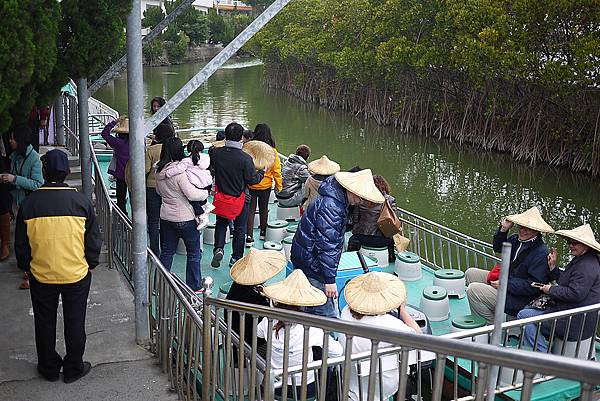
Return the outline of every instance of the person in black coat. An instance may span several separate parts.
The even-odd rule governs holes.
[[[5,183],[0,183],[0,243],[1,241],[0,250],[0,261],[4,261],[9,257],[10,251],[10,229],[12,206],[12,198],[10,194],[11,184]],[[0,174],[10,173],[10,162],[4,150],[4,146],[1,147],[0,154]]]
[[[572,258],[564,269],[556,268],[557,254],[555,248],[548,256],[548,263],[552,280],[557,280],[558,285],[546,284],[538,290],[550,296],[551,304],[544,310],[529,308],[524,309],[516,316],[519,319],[591,305],[600,303],[600,244],[595,239],[590,226],[586,224],[571,230],[560,230],[555,233],[567,241]],[[580,336],[583,341],[594,335],[597,322],[597,312],[591,312],[586,314],[579,314],[572,317],[569,325],[569,318],[558,319],[555,328],[555,335],[564,340],[577,341]],[[541,334],[538,338],[536,349],[542,352],[546,352],[548,347],[547,337],[551,336],[553,320],[542,323]],[[537,325],[532,323],[525,326],[524,343],[529,346],[533,347],[537,330]]]

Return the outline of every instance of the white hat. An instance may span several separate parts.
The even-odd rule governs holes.
[[[339,172],[335,174],[335,178],[345,189],[362,198],[374,203],[382,203],[386,200],[377,187],[375,186],[372,173],[370,169],[366,169],[356,172]]]
[[[259,250],[255,248],[250,248],[249,252],[243,257],[234,263],[230,271],[231,278],[237,283],[243,285],[255,285],[263,283],[277,274],[282,271],[287,262],[285,257],[281,252],[270,250]]]
[[[367,315],[382,315],[392,310],[396,309],[406,301],[406,289],[404,283],[397,277],[389,273],[377,272],[370,272],[358,276],[351,280],[346,286],[344,293],[345,299],[351,309],[359,313]]]
[[[533,207],[528,210],[520,214],[510,215],[506,217],[506,219],[518,225],[526,227],[539,232],[549,233],[553,233],[554,229],[544,221],[538,208],[537,207]]]
[[[324,154],[322,157],[309,163],[308,166],[309,172],[312,174],[323,175],[327,176],[332,175],[340,171],[340,166],[337,162],[332,161]]]
[[[261,141],[257,140],[252,140],[243,144],[243,151],[251,156],[253,160],[256,169],[258,170],[271,168],[275,164],[276,158],[275,151],[272,147],[265,143]]]
[[[327,298],[324,292],[311,285],[304,273],[299,269],[295,269],[286,279],[281,282],[264,287],[264,294],[271,299],[276,302],[288,305],[299,306],[318,306],[326,303]]]
[[[583,225],[571,230],[559,230],[554,234],[564,237],[572,239],[588,246],[600,253],[600,243],[595,239],[594,234],[589,224],[585,224]]]

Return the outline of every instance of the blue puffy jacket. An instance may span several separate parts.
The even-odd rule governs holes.
[[[307,277],[315,279],[324,284],[334,284],[338,266],[343,248],[345,228],[348,212],[348,203],[346,191],[332,176],[324,180],[319,189],[319,195],[307,209],[300,222],[292,243],[291,254],[291,261],[295,268],[301,269]]]
[[[530,302],[537,297],[540,293],[538,289],[531,286],[531,282],[547,283],[550,281],[547,257],[549,252],[540,235],[536,236],[534,240],[521,242],[516,234],[509,237],[506,232],[502,232],[498,229],[493,238],[493,247],[495,252],[501,252],[503,242],[508,242],[512,244],[505,308],[505,312],[509,315],[514,316]]]

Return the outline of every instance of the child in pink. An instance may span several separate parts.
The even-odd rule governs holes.
[[[189,156],[183,159],[179,164],[186,174],[191,184],[200,189],[210,190],[212,186],[212,177],[208,168],[210,164],[210,158],[208,154],[203,154],[204,146],[199,140],[190,140],[187,145],[187,149]],[[210,211],[214,209],[212,204],[206,201],[190,201],[191,206],[193,207],[198,225],[198,230],[202,229],[208,225]]]

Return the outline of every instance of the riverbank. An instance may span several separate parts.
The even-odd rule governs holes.
[[[224,47],[220,44],[206,44],[208,45],[196,46],[189,46],[181,62],[175,63],[169,60],[166,49],[162,49],[162,54],[151,58],[146,56],[144,59],[144,65],[152,67],[168,66],[182,64],[190,64],[206,62],[210,60],[220,52]]]

